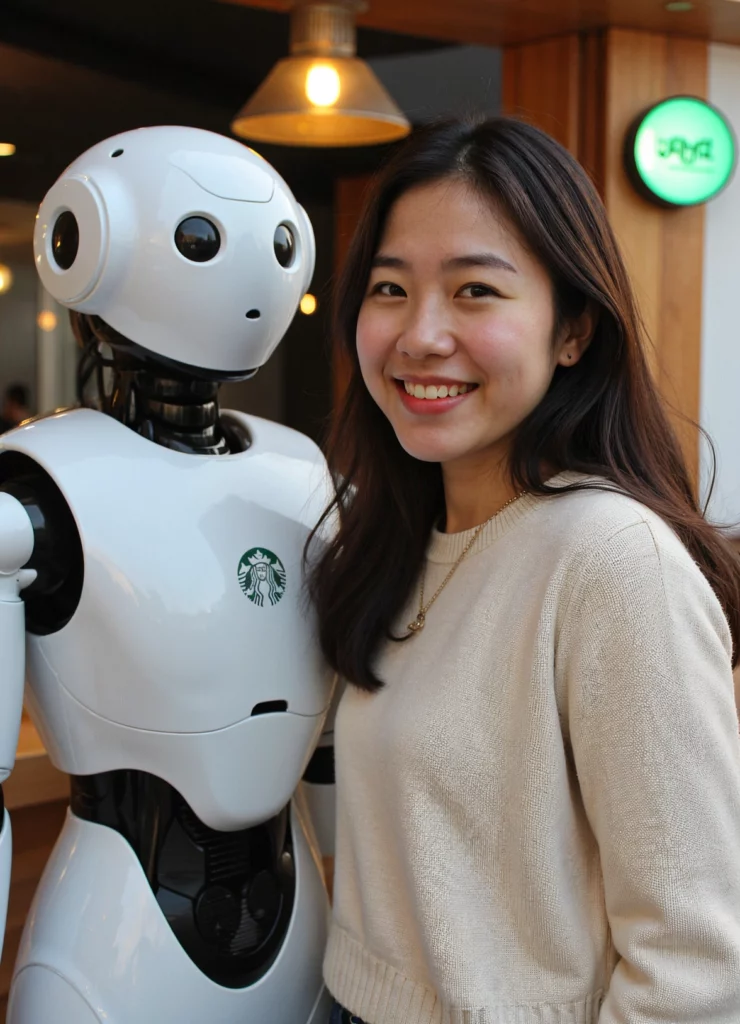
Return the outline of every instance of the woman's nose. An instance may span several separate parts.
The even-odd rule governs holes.
[[[422,359],[434,355],[444,357],[452,355],[456,347],[454,335],[441,311],[431,303],[412,311],[397,341],[397,348],[400,353],[411,359]]]

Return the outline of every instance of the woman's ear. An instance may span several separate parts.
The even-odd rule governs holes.
[[[557,364],[568,367],[576,364],[580,359],[590,344],[597,325],[600,311],[589,301],[580,315],[567,321],[561,330],[558,346]]]

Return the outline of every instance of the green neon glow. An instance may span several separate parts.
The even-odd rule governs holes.
[[[735,165],[736,147],[732,130],[719,112],[699,99],[688,97],[675,97],[656,105],[644,117],[635,136],[632,155],[635,170],[646,188],[659,199],[672,205],[687,206],[704,202],[716,195],[729,181]]]

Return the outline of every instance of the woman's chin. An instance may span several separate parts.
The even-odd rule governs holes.
[[[449,445],[425,443],[413,439],[398,437],[399,441],[404,450],[413,458],[423,462],[434,463],[444,463],[460,457],[460,453],[452,450]]]

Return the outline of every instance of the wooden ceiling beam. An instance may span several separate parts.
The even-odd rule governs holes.
[[[723,0],[695,0],[692,11],[667,12],[663,0],[573,0],[566,5],[559,0],[458,0],[453,4],[445,0],[370,0],[368,10],[358,17],[358,24],[364,27],[451,42],[497,46],[512,46],[563,35],[616,27],[702,39],[740,45],[740,3]],[[221,2],[287,13],[292,5],[291,0],[218,0]]]

